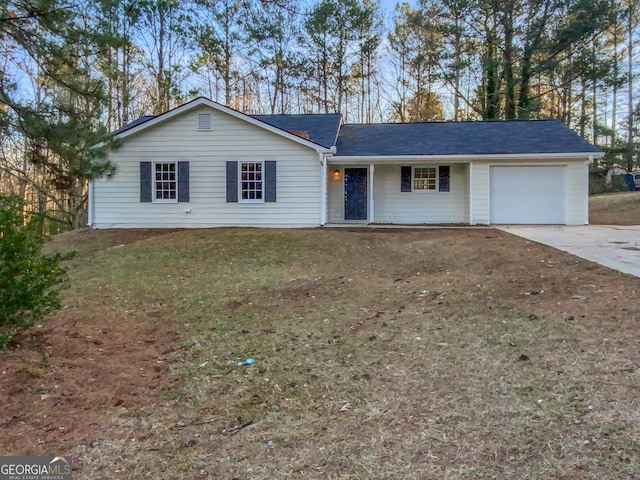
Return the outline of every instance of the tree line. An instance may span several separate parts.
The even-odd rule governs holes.
[[[637,143],[640,103],[634,95],[639,0],[422,0],[412,3],[398,3],[387,16],[377,0],[316,0],[306,5],[294,0],[90,0],[82,2],[63,0],[11,0],[0,3],[0,191],[17,193],[50,231],[84,225],[88,180],[114,173],[104,154],[112,144],[110,132],[144,115],[161,113],[201,94],[245,113],[308,113],[341,112],[348,122],[558,118],[608,153],[603,162],[632,168],[639,164]]]

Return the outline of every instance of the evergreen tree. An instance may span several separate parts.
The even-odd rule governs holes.
[[[189,28],[189,18],[182,3],[177,0],[142,0],[136,3],[136,8],[140,8],[140,24],[143,29],[140,36],[146,56],[144,64],[152,79],[151,87],[149,94],[153,101],[153,114],[159,114],[165,112],[176,105],[184,101],[183,91],[186,68],[187,48],[187,35]]]
[[[434,102],[439,103],[438,97],[434,92],[436,82],[440,77],[440,62],[444,50],[441,30],[438,25],[439,7],[433,4],[427,5],[423,1],[424,7],[420,9],[414,9],[407,3],[396,6],[396,14],[394,18],[394,32],[389,35],[389,42],[391,49],[399,54],[402,58],[397,80],[403,90],[402,101],[394,106],[394,118],[401,121],[430,120],[442,119],[442,107],[435,107]]]
[[[297,103],[292,91],[302,88],[302,81],[308,76],[307,65],[308,60],[301,49],[302,37],[302,27],[300,23],[300,14],[295,10],[296,2],[285,0],[280,4],[264,3],[252,10],[251,20],[248,28],[250,37],[255,43],[251,53],[256,60],[257,70],[256,75],[268,90],[268,111],[272,114],[278,113],[282,114],[292,112],[293,105]]]
[[[34,217],[29,223],[23,215],[24,201],[15,195],[0,195],[0,350],[15,332],[30,327],[37,320],[59,306],[58,294],[66,279],[66,271],[60,264],[65,257],[59,255],[42,255],[40,251],[46,239],[37,233],[34,227]]]
[[[0,34],[5,54],[5,67],[0,75],[0,125],[20,138],[21,151],[0,151],[0,161],[4,169],[13,162],[12,157],[23,155],[29,166],[38,166],[30,172],[13,172],[25,175],[40,201],[40,212],[43,216],[71,227],[78,227],[84,224],[87,180],[111,173],[112,167],[105,158],[105,148],[95,148],[96,144],[109,140],[107,130],[98,122],[106,103],[102,80],[92,76],[92,65],[100,51],[115,43],[114,38],[95,28],[95,24],[77,2],[61,0],[4,1],[0,7]],[[24,83],[24,69],[31,73],[32,84]],[[37,179],[29,175],[35,172]]]
[[[245,57],[249,39],[247,29],[250,3],[245,0],[195,0],[196,7],[195,11],[198,22],[192,26],[191,33],[194,39],[197,50],[194,65],[196,69],[203,69],[213,73],[215,88],[210,88],[214,98],[228,106],[232,106],[234,93],[241,76],[238,59]],[[217,85],[218,81],[222,83],[221,90]]]

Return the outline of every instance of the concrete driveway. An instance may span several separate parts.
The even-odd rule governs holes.
[[[640,277],[640,226],[603,226],[599,225],[579,226],[540,226],[510,225],[497,228],[503,231],[565,251],[577,256],[625,273]]]

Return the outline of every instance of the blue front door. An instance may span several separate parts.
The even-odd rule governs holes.
[[[344,174],[345,196],[345,220],[367,220],[367,168],[344,168]]]

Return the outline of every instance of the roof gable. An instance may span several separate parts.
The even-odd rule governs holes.
[[[204,97],[200,97],[157,116],[148,116],[142,117],[122,127],[114,132],[115,136],[122,139],[135,134],[188,112],[202,106],[207,106],[221,112],[254,125],[318,151],[328,153],[332,145],[326,146],[313,141],[310,136],[307,138],[254,117],[247,115],[208,99]]]
[[[337,156],[394,156],[431,155],[435,156],[456,155],[523,155],[584,153],[601,154],[600,150],[589,143],[560,121],[556,120],[514,120],[510,121],[442,122],[379,124],[346,124],[341,127],[337,145]]]

